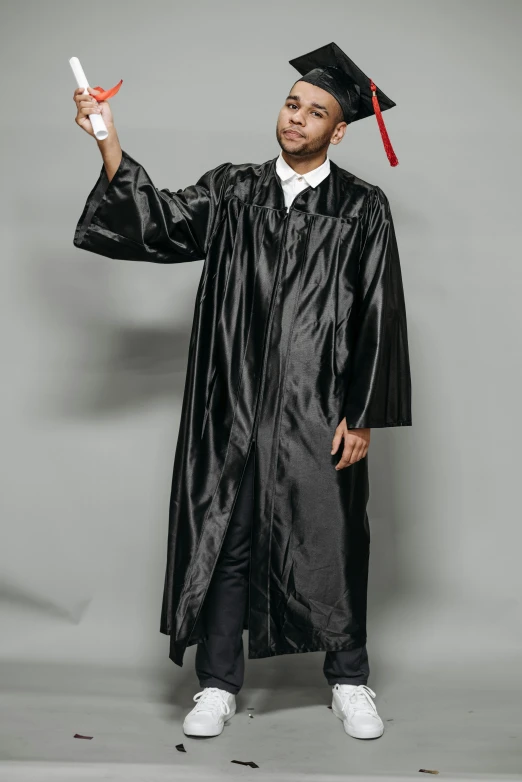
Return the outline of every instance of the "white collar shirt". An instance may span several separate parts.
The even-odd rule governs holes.
[[[310,171],[302,175],[297,173],[284,159],[281,151],[276,162],[276,171],[280,179],[283,188],[286,208],[288,209],[293,201],[296,195],[308,186],[315,187],[330,173],[330,160],[327,154],[326,160],[321,165]]]

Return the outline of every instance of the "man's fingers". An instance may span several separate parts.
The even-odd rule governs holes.
[[[88,92],[85,92],[85,88],[81,87],[77,87],[74,91],[73,96],[74,101],[80,95],[84,95],[85,97],[94,96],[101,94],[101,90],[96,90],[90,87],[87,88]]]
[[[337,453],[341,444],[341,440],[343,439],[344,433],[342,426],[339,425],[336,430],[332,442],[332,454]]]
[[[368,449],[364,443],[361,445],[355,443],[352,445],[345,445],[342,456],[335,469],[339,470],[345,468],[354,464],[366,456]]]
[[[355,444],[345,442],[345,444],[341,458],[335,468],[337,470],[342,469],[350,465],[352,462],[353,453],[355,449]]]
[[[332,448],[331,453],[332,455],[337,452],[338,449],[342,438],[342,432],[337,433],[337,431],[333,438],[332,443]]]

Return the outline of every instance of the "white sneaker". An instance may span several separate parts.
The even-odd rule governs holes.
[[[375,693],[366,685],[335,684],[332,690],[332,710],[336,717],[342,720],[345,731],[350,736],[363,739],[380,737],[384,731],[384,725],[371,698],[375,698]]]
[[[235,695],[219,688],[213,687],[205,687],[202,691],[197,693],[192,699],[198,703],[186,716],[183,725],[184,735],[203,736],[218,736],[223,730],[225,722],[233,717],[236,711]]]

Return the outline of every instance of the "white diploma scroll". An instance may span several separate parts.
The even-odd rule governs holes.
[[[84,94],[90,94],[87,88],[89,85],[86,77],[79,60],[77,57],[71,57],[69,62],[77,82],[78,87],[84,88]],[[101,114],[93,113],[89,115],[95,138],[102,141],[108,137],[108,132],[105,123]]]

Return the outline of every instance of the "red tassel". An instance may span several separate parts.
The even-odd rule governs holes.
[[[397,166],[399,161],[396,156],[390,141],[384,122],[376,93],[377,88],[374,82],[370,79],[370,87],[372,91],[372,102],[379,127],[385,150],[391,166]]]

